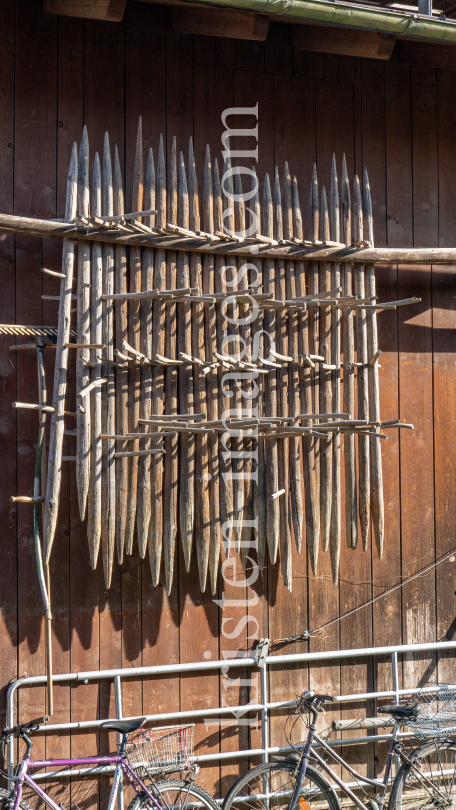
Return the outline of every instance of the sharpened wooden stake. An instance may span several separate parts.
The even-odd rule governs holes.
[[[290,487],[290,465],[288,440],[280,440],[278,444],[278,456],[279,460],[278,475],[279,489],[285,489],[286,497],[280,500],[280,563],[285,585],[290,592],[292,588],[292,547],[290,501],[289,497]],[[276,166],[274,182],[274,236],[278,241],[284,238],[282,205],[279,175]],[[277,372],[278,392],[278,412],[280,416],[288,417],[288,367],[283,365]],[[279,356],[288,357],[288,327],[286,311],[276,313],[276,344]],[[276,296],[280,301],[286,298],[286,266],[285,261],[279,259],[275,263],[275,286]]]
[[[97,565],[101,536],[102,514],[102,443],[100,437],[102,429],[102,393],[101,388],[97,387],[90,398],[90,420],[91,440],[90,453],[91,457],[90,466],[91,471],[87,505],[87,531],[91,566],[94,570]],[[103,339],[102,326],[102,313],[103,269],[102,246],[92,242],[91,249],[91,286],[90,290],[91,304],[91,315],[90,319],[91,331],[90,339],[93,344],[101,343]],[[91,211],[94,216],[100,216],[102,208],[101,203],[101,170],[98,152],[96,152],[93,169]],[[93,383],[101,379],[102,368],[98,350],[92,350],[92,360],[94,364],[92,375]]]
[[[163,525],[163,543],[166,591],[169,595],[172,587],[178,523],[179,445],[177,436],[168,438],[165,442],[166,460],[164,467],[164,502]],[[167,212],[168,222],[177,223],[177,166],[176,139],[173,138],[168,177]],[[177,357],[177,306],[173,304],[166,307],[165,336],[165,357],[173,358]],[[178,399],[177,370],[172,366],[168,366],[165,370],[165,412],[170,415],[178,413]],[[174,289],[177,285],[177,259],[175,251],[166,251],[166,279],[167,289]]]
[[[315,460],[314,469],[316,485],[318,496],[316,507],[318,511],[318,520],[314,527],[315,531],[308,538],[308,550],[312,571],[316,576],[317,567],[321,518],[320,511],[320,443],[318,437],[314,436],[313,441],[314,458]],[[313,241],[319,239],[319,191],[316,165],[314,163],[309,200],[309,211]],[[309,317],[309,330],[311,334],[311,340],[310,347],[313,354],[309,353],[309,358],[313,361],[315,356],[320,356],[320,312],[318,307],[313,307]],[[314,367],[311,372],[311,411],[316,414],[320,411],[319,392],[319,371],[314,362]],[[308,263],[309,281],[308,295],[314,296],[319,294],[319,267],[318,262],[314,261]],[[318,534],[314,533],[318,526]]]
[[[61,281],[59,312],[53,393],[53,403],[54,411],[51,420],[46,493],[43,521],[43,546],[44,564],[48,565],[56,527],[60,493],[62,452],[64,432],[64,414],[67,383],[68,351],[65,347],[70,337],[71,304],[74,264],[74,240],[64,238],[62,257],[62,272],[64,276]],[[71,157],[67,185],[65,215],[66,222],[73,220],[77,212],[77,188],[78,166],[77,147],[74,143]]]
[[[345,489],[346,542],[349,548],[356,548],[358,540],[357,492],[355,436],[349,433],[344,435]],[[344,372],[344,394],[343,405],[345,411],[354,414],[355,394],[354,359],[354,336],[353,309],[349,307],[342,310],[343,328]],[[351,241],[351,203],[349,182],[345,157],[343,155],[342,174],[342,235]],[[352,270],[351,264],[344,264],[342,271],[343,296],[351,296],[353,291]]]
[[[81,346],[90,343],[90,296],[91,266],[90,243],[84,240],[79,240],[78,247],[77,308],[77,343]],[[78,411],[76,425],[78,435],[76,449],[77,462],[76,467],[76,478],[81,521],[85,519],[90,477],[90,446],[91,442],[90,419],[90,406],[83,412]],[[89,146],[87,128],[84,127],[79,153],[78,190],[78,215],[86,217],[89,213]],[[90,359],[90,349],[77,349],[76,366],[76,392],[78,396],[90,383],[90,371],[87,363]]]
[[[151,460],[151,519],[149,523],[148,546],[152,580],[154,587],[159,582],[162,553],[164,527],[163,523],[164,507],[164,469],[162,456],[153,456]],[[167,219],[166,180],[163,138],[160,134],[156,179],[156,217],[155,224],[157,228],[163,228]],[[155,300],[152,307],[152,356],[165,353],[165,304],[161,301]],[[151,410],[152,414],[158,416],[163,413],[165,397],[165,367],[155,366],[152,373],[153,377]],[[157,290],[166,290],[166,273],[167,267],[166,252],[158,247],[155,252],[154,273],[154,285]]]
[[[115,549],[116,525],[116,462],[114,458],[115,448],[115,441],[104,441],[102,447],[102,528],[101,539],[105,587],[110,588]],[[102,387],[102,433],[113,434],[115,430],[115,393],[114,370],[110,364],[102,364],[102,374],[108,381],[107,385]],[[102,175],[102,215],[113,215],[113,185],[111,155],[108,135],[106,132],[104,140]],[[107,359],[113,359],[114,322],[113,324],[114,306],[111,300],[102,300],[102,325],[103,341],[106,347],[105,351]],[[102,270],[103,293],[110,294],[114,292],[114,246],[108,243],[103,245]]]
[[[180,437],[179,458],[179,520],[180,536],[184,554],[185,567],[188,571],[190,563],[194,525],[195,464],[195,440],[193,435],[185,434]],[[180,151],[177,186],[177,224],[181,227],[189,229],[189,197],[183,155]],[[188,354],[192,352],[192,321],[191,305],[186,304],[177,309],[177,350]],[[182,410],[192,412],[194,398],[192,369],[190,365],[184,364],[179,368],[178,377],[179,405]],[[188,252],[179,251],[177,258],[177,287],[190,287],[190,261]],[[205,590],[205,575],[204,586],[200,590]],[[200,585],[202,576],[200,569]]]
[[[152,450],[151,440],[147,439],[140,442],[140,449],[137,453],[144,452],[138,458],[137,511],[136,518],[139,553],[141,558],[145,557],[148,546],[149,528],[152,512],[151,485],[151,456],[155,454]],[[144,299],[140,305],[140,348],[142,353],[148,357],[152,356],[152,306]],[[140,369],[141,392],[140,397],[140,417],[144,419],[150,418],[152,411],[152,380],[153,376],[152,367],[147,364],[143,364]],[[155,174],[152,149],[149,149],[146,170],[143,205],[146,210],[155,209]],[[141,283],[142,289],[152,289],[154,282],[154,251],[150,248],[144,248],[142,252],[141,265]]]
[[[267,550],[267,514],[266,493],[265,448],[264,440],[258,436],[257,444],[258,452],[258,458],[256,470],[257,474],[253,481],[253,515],[257,522],[257,559],[259,568],[263,568],[265,563]],[[259,357],[264,357],[263,317],[259,315],[251,325],[252,347],[252,359],[257,363]],[[259,183],[254,167],[252,167],[252,183],[251,192],[255,194],[249,205],[251,212],[252,220],[251,224],[257,232],[261,232],[261,208],[259,194]],[[262,289],[263,279],[263,263],[261,259],[251,257],[252,265],[250,279],[252,291],[257,293]],[[265,400],[265,379],[260,375],[258,381],[258,412],[261,416],[264,412]]]
[[[133,540],[136,521],[138,476],[138,457],[132,457],[129,467],[128,501],[125,546],[127,553],[131,553],[133,546]],[[139,118],[136,143],[135,160],[133,176],[132,203],[132,210],[142,210],[143,190],[144,183],[143,168],[142,119]],[[140,414],[140,400],[141,370],[139,364],[135,363],[129,366],[129,400],[128,404],[129,420],[129,432],[138,432],[138,421]],[[129,343],[136,351],[140,351],[140,300],[130,300],[128,304],[128,315]],[[141,249],[137,246],[130,248],[129,278],[130,292],[136,293],[141,291]],[[141,540],[141,552],[145,548],[144,531]],[[136,452],[139,448],[139,440],[133,447]]]
[[[211,537],[214,530],[212,526],[213,511],[213,496],[211,484],[212,475],[209,469],[209,437],[205,434],[195,435],[195,536],[200,585],[202,591],[206,590],[207,573],[210,568]],[[198,303],[191,306],[191,334],[193,355],[200,361],[193,369],[194,389],[194,407],[197,412],[207,412],[206,377],[200,370],[205,364],[206,357],[205,344],[205,319],[204,304]],[[199,231],[201,226],[198,186],[192,139],[190,137],[188,164],[189,224],[189,228],[194,231]],[[194,253],[190,255],[190,276],[191,286],[203,289],[203,267],[201,254]],[[211,585],[214,572],[210,571]]]
[[[275,564],[279,545],[280,525],[280,504],[272,499],[272,494],[279,489],[278,467],[279,461],[277,439],[271,439],[265,446],[266,487],[267,521],[267,539],[270,559],[272,564]],[[269,177],[266,172],[264,180],[262,208],[262,229],[266,237],[273,238],[273,208]],[[266,416],[277,417],[277,375],[276,370],[272,369],[266,379],[266,399],[265,406]],[[275,264],[273,259],[264,259],[263,264],[263,291],[275,295]],[[275,345],[276,339],[276,316],[274,310],[264,311],[264,328],[269,338],[271,345]]]
[[[320,525],[322,547],[325,552],[329,545],[331,520],[332,500],[332,474],[333,448],[331,439],[320,442]],[[327,305],[320,313],[320,351],[325,360],[325,364],[320,364],[319,371],[319,378],[320,411],[330,411],[332,407],[332,397],[331,372],[323,366],[331,364],[331,326],[331,308]],[[326,192],[322,186],[320,206],[320,239],[325,240],[330,238],[329,221]],[[320,289],[330,290],[331,286],[331,265],[325,261],[320,263],[319,277]]]
[[[304,489],[305,505],[306,539],[313,570],[315,574],[318,551],[319,529],[319,480],[317,476],[316,444],[317,440],[313,435],[302,435]],[[298,350],[299,381],[301,403],[305,413],[305,418],[310,420],[313,416],[312,385],[312,374],[311,369],[316,367],[309,355],[309,312],[299,313]],[[303,228],[298,189],[296,177],[294,177],[292,193],[293,223],[295,237],[303,240]],[[296,295],[302,298],[306,293],[305,265],[303,261],[296,261],[295,265]],[[301,355],[309,360],[301,365],[299,359]],[[294,418],[302,418],[304,415],[297,413]]]
[[[341,542],[341,440],[340,433],[335,433],[333,439],[333,473],[331,519],[330,532],[330,550],[331,564],[334,584],[338,583]],[[333,410],[338,413],[341,409],[341,383],[340,368],[341,346],[341,310],[333,306],[332,311],[332,358],[336,365],[333,377]],[[338,180],[335,158],[333,153],[332,165],[330,199],[330,236],[331,240],[340,238],[340,218]],[[331,284],[334,289],[340,288],[341,274],[340,263],[333,262],[331,266]],[[341,294],[336,294],[337,298]]]
[[[370,441],[371,500],[371,512],[375,539],[379,558],[382,559],[384,536],[384,517],[383,480],[381,454],[381,443],[378,438],[371,436]],[[378,362],[372,366],[368,364],[369,414],[370,422],[380,422],[380,408]],[[363,206],[364,234],[370,242],[374,244],[372,205],[368,175],[365,168],[363,179]],[[368,357],[373,358],[378,350],[377,323],[376,310],[367,308],[366,312],[367,326]],[[372,262],[365,265],[366,281],[366,294],[370,299],[374,299],[376,294],[375,273],[375,266]]]
[[[203,476],[206,472],[205,482],[209,487],[210,515],[210,531],[209,570],[212,595],[217,591],[221,536],[220,512],[219,461],[219,445],[218,436],[215,432],[207,439],[207,455],[208,463],[205,467],[203,456]],[[211,159],[209,145],[206,149],[203,188],[203,224],[206,232],[211,233],[214,229],[214,201]],[[206,341],[200,357],[204,354],[206,362],[210,364],[214,362],[214,354],[217,348],[217,337],[216,308],[214,304],[206,303],[203,309],[204,320],[203,335]],[[218,419],[219,407],[218,374],[211,374],[206,380],[207,417],[211,422]],[[202,288],[204,293],[209,295],[215,291],[215,261],[213,256],[204,253],[202,268]]]
[[[115,542],[118,559],[122,557],[125,546],[128,502],[129,464],[128,457],[121,457],[116,463],[116,515]],[[128,370],[126,366],[116,366],[116,432],[123,435],[128,432],[129,427],[128,414],[128,401],[129,397],[128,382]],[[114,158],[113,187],[113,206],[114,216],[122,216],[124,211],[124,193],[118,149],[116,144]],[[116,293],[127,292],[127,279],[128,273],[126,248],[122,245],[115,245],[115,287]],[[126,301],[115,300],[115,309],[116,344],[119,348],[128,337],[128,306]],[[115,348],[113,356],[126,362],[130,359],[120,355],[119,351]],[[119,451],[126,451],[128,447],[124,444],[118,447]]]
[[[227,557],[233,537],[234,505],[232,470],[231,460],[228,454],[223,453],[222,438],[219,444],[219,467],[220,471],[219,482],[220,504],[220,514],[222,538]],[[214,211],[214,220],[215,230],[223,230],[223,202],[217,158],[214,162],[213,187]],[[226,293],[225,256],[215,256],[215,272],[214,277],[215,293]],[[225,372],[219,365],[217,370],[218,378],[219,406],[219,416],[221,417],[231,408],[231,402],[222,383],[223,376]],[[228,324],[221,307],[216,307],[216,330],[217,344],[221,349],[224,340],[228,334]]]
[[[301,548],[304,519],[303,490],[300,440],[296,437],[291,439],[289,443],[290,473],[291,515],[296,546],[299,554]],[[300,316],[297,311],[288,313],[289,344],[288,348],[292,357],[292,363],[288,369],[289,379],[289,410],[290,416],[296,416],[301,410],[299,371],[298,365]],[[287,161],[284,168],[283,189],[284,239],[292,239],[294,234],[293,215],[292,186],[291,178]],[[292,299],[297,297],[297,283],[296,276],[298,269],[294,262],[287,261],[285,266],[286,272],[286,292],[287,298]]]
[[[368,371],[367,322],[366,309],[357,307],[356,314],[357,360],[358,364],[357,379],[358,403],[358,419],[369,419]],[[359,515],[363,548],[366,552],[368,545],[370,518],[370,440],[368,436],[359,434],[358,439],[359,493],[358,511]],[[363,217],[361,191],[358,176],[355,176],[354,181],[353,201],[354,209],[354,237],[355,243],[363,240]],[[355,293],[358,298],[364,298],[366,293],[365,284],[365,272],[364,265],[358,264],[354,266],[355,284]],[[344,373],[349,373],[347,369]]]

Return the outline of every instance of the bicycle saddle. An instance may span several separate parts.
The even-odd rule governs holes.
[[[390,714],[394,717],[400,718],[415,717],[419,714],[420,708],[418,702],[413,704],[400,704],[383,706],[378,708],[377,711],[379,713]]]
[[[142,726],[146,719],[145,717],[141,717],[128,720],[114,720],[102,723],[100,728],[110,730],[117,731],[123,734],[129,734],[136,730]]]

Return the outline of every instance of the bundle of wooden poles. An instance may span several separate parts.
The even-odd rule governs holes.
[[[347,545],[354,550],[360,540],[366,551],[371,524],[379,557],[383,551],[384,517],[381,445],[386,429],[412,426],[380,420],[377,310],[411,302],[377,302],[374,264],[329,260],[331,253],[352,245],[373,247],[372,206],[367,172],[350,186],[344,157],[340,187],[333,158],[330,194],[318,186],[316,168],[311,181],[310,208],[311,233],[304,237],[297,180],[291,177],[287,166],[271,180],[266,173],[261,186],[252,170],[249,207],[257,218],[252,235],[252,216],[243,200],[242,176],[226,159],[221,166],[207,147],[202,185],[198,183],[191,138],[186,161],[174,138],[167,171],[162,137],[157,152],[144,155],[140,120],[136,148],[131,213],[125,213],[123,181],[117,146],[112,157],[107,133],[101,158],[95,154],[90,174],[88,133],[85,128],[78,153],[74,144],[68,176],[65,224],[51,223],[63,238],[62,272],[61,281],[50,438],[43,524],[43,557],[47,565],[55,537],[62,469],[66,460],[75,463],[80,515],[86,521],[91,563],[95,569],[101,552],[106,586],[110,586],[114,560],[121,564],[124,554],[149,555],[153,584],[157,586],[163,565],[166,589],[170,593],[178,540],[187,571],[196,552],[200,588],[216,590],[221,545],[240,553],[245,568],[256,558],[260,567],[279,558],[285,585],[292,589],[292,542],[300,552],[304,539],[315,575],[320,545],[330,552],[334,583],[338,580],[343,513]],[[67,402],[68,355],[76,350],[76,402]],[[63,435],[74,436],[74,456],[63,456]],[[310,261],[281,250],[290,246],[310,250]],[[69,340],[74,297],[77,301],[76,338]]]

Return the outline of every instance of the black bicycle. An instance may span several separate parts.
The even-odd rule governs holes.
[[[361,775],[342,758],[316,731],[317,718],[324,704],[335,701],[331,696],[305,692],[298,699],[296,708],[287,721],[303,719],[308,729],[305,745],[293,745],[290,734],[286,736],[294,751],[286,757],[254,767],[237,780],[226,797],[222,810],[312,810],[341,810],[341,803],[335,791],[335,786],[339,787],[343,795],[360,810],[382,810],[388,802],[388,810],[433,810],[456,807],[456,741],[452,738],[456,731],[456,685],[438,686],[434,684],[423,688],[413,702],[379,707],[378,712],[390,715],[395,722],[383,779],[371,779]],[[405,723],[413,727],[415,735],[426,740],[408,754],[399,735],[400,726]],[[352,776],[357,784],[357,795],[342,780],[322,757],[324,752]],[[394,781],[391,777],[392,762],[396,755],[402,762]],[[393,781],[392,787],[388,792],[389,785]]]

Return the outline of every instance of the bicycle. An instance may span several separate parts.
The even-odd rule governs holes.
[[[0,788],[0,810],[31,810],[22,799],[24,785],[33,790],[51,810],[66,810],[62,805],[58,805],[30,775],[29,770],[50,767],[70,768],[76,766],[90,766],[89,779],[111,766],[116,766],[107,810],[113,810],[121,780],[125,776],[133,787],[136,794],[127,810],[166,810],[192,808],[207,810],[218,810],[218,806],[209,794],[194,781],[197,770],[190,765],[190,759],[193,749],[193,726],[185,726],[146,730],[141,728],[146,718],[142,717],[129,720],[116,720],[103,723],[99,728],[122,733],[122,741],[116,754],[70,759],[31,760],[32,741],[29,735],[39,730],[41,720],[27,723],[4,729],[0,736],[2,746],[12,737],[22,738],[26,745],[26,750],[16,769],[16,775],[12,777],[14,784],[11,792]],[[187,779],[168,779],[155,781],[155,775],[187,771]],[[133,740],[128,741],[128,735],[141,729]]]
[[[325,703],[335,702],[331,696],[305,692],[297,700],[297,706],[286,722],[296,714],[303,719],[308,729],[305,745],[293,745],[291,737],[287,739],[294,751],[288,756],[254,767],[238,779],[231,788],[225,800],[222,810],[293,810],[298,806],[300,810],[341,810],[341,804],[333,786],[327,777],[331,778],[351,804],[362,810],[382,810],[388,802],[388,810],[438,810],[456,806],[456,742],[450,736],[456,732],[456,686],[434,686],[422,689],[417,701],[380,707],[378,712],[392,715],[394,726],[383,779],[373,779],[361,775],[342,758],[316,731],[318,715]],[[364,795],[364,800],[357,795],[342,780],[315,749],[315,743],[354,778]],[[404,744],[398,737],[400,726],[403,722],[415,728],[415,735],[428,739],[409,753],[405,753]],[[394,780],[389,798],[387,796],[394,756],[399,757],[402,763]],[[363,784],[380,791],[367,793]],[[303,713],[311,713],[311,722],[307,720]],[[425,708],[420,710],[420,704],[425,703]]]

